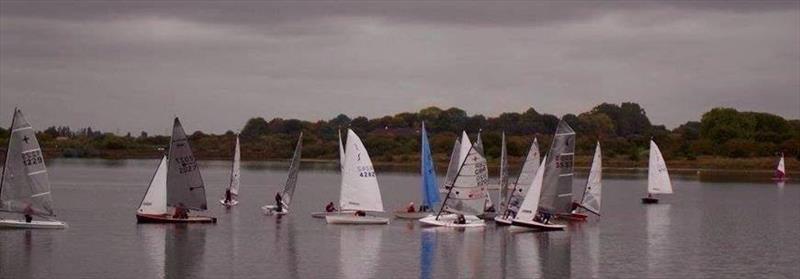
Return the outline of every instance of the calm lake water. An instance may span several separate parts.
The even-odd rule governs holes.
[[[470,278],[724,278],[798,278],[800,274],[800,185],[791,183],[781,186],[770,182],[767,173],[762,182],[737,179],[713,179],[711,183],[694,176],[673,176],[675,194],[662,199],[662,204],[644,206],[638,200],[645,194],[646,174],[608,175],[603,179],[603,218],[569,226],[568,231],[541,233],[510,230],[490,224],[484,229],[460,231],[451,229],[421,228],[416,222],[395,220],[386,226],[356,226],[326,225],[324,220],[311,218],[309,213],[322,209],[327,202],[338,200],[339,175],[336,166],[303,164],[291,215],[280,218],[262,215],[259,207],[270,202],[286,178],[287,163],[243,163],[239,206],[227,211],[217,203],[228,181],[229,161],[202,162],[201,168],[206,185],[211,214],[219,218],[216,225],[180,225],[136,224],[135,212],[157,165],[158,160],[96,160],[56,159],[48,164],[58,218],[69,223],[68,230],[0,230],[0,278]],[[419,201],[419,176],[414,172],[391,172],[379,170],[377,174],[387,212],[401,207],[411,200]],[[575,180],[576,189],[585,182],[585,175]]]

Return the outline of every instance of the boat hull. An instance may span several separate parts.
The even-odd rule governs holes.
[[[389,219],[381,217],[373,216],[358,216],[351,214],[340,214],[338,215],[330,215],[325,217],[327,223],[330,224],[358,225],[381,225],[389,223]]]
[[[238,205],[239,201],[237,200],[232,200],[226,203],[224,199],[220,199],[222,200],[219,200],[219,203],[227,207],[229,207],[233,206]]]
[[[494,219],[495,222],[497,226],[508,226],[512,225],[512,223],[513,219],[509,218],[504,218],[500,216],[496,216]]]
[[[659,200],[656,198],[644,197],[646,198],[642,198],[642,203],[645,204],[655,204],[659,203]]]
[[[270,215],[268,216],[275,215],[285,215],[289,213],[288,209],[284,207],[283,209],[282,207],[282,211],[278,212],[276,211],[277,207],[276,205],[266,205],[262,207],[262,212],[266,215]]]
[[[572,213],[568,214],[561,214],[557,215],[558,218],[571,221],[586,221],[588,217],[589,216],[584,214],[578,213]]]
[[[530,228],[540,230],[550,230],[548,231],[557,230],[564,230],[566,226],[565,225],[557,224],[545,224],[534,221],[528,221],[514,220],[512,223],[513,226],[516,226]]]
[[[323,219],[327,217],[328,216],[340,215],[344,215],[345,214],[350,215],[354,213],[354,211],[336,211],[332,212],[314,212],[310,215],[314,218],[319,218]]]
[[[488,220],[490,221],[492,220],[497,216],[496,212],[484,212],[483,214],[476,216],[479,218],[484,220]]]
[[[216,223],[217,219],[215,217],[201,216],[190,216],[187,218],[174,218],[168,214],[159,215],[143,214],[136,214],[137,222],[140,223]]]
[[[455,222],[457,218],[457,214],[443,214],[437,219],[435,215],[428,216],[419,220],[423,225],[462,228],[485,227],[485,222],[481,219],[476,216],[468,215],[465,216],[466,224],[456,224]]]
[[[394,211],[394,216],[399,219],[419,219],[424,218],[428,216],[430,216],[433,214],[430,212],[416,212],[398,211]]]
[[[68,228],[67,223],[60,221],[54,221],[34,220],[29,223],[22,220],[0,219],[0,228],[5,229],[64,229]]]

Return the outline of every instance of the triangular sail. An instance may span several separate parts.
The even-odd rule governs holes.
[[[168,158],[167,191],[167,205],[174,207],[181,205],[186,208],[196,210],[207,210],[207,205],[204,184],[195,158],[190,147],[187,137],[177,116],[174,121],[173,131],[171,139]]]
[[[436,179],[435,165],[433,161],[425,126],[423,121],[421,129],[421,161],[422,193],[422,204],[429,208],[433,208],[434,205],[439,202],[439,196]]]
[[[340,172],[343,172],[345,160],[345,150],[343,145],[342,140],[341,132],[339,130],[338,134],[339,138],[338,137],[339,143],[339,160]]]
[[[507,206],[508,188],[509,183],[508,172],[509,174],[508,165],[507,150],[505,134],[503,131],[501,139],[500,169],[499,180],[500,191],[499,189],[498,199],[497,199],[500,205],[500,209],[504,211]]]
[[[0,209],[3,211],[44,216],[54,216],[49,179],[42,152],[33,128],[27,121],[21,111],[15,108],[13,116],[5,162],[0,180]]]
[[[782,153],[778,163],[775,174],[775,178],[779,179],[783,179],[784,178],[786,174],[785,171],[785,167],[784,156]]]
[[[444,211],[474,215],[479,215],[484,213],[487,193],[486,188],[488,181],[488,171],[485,158],[477,152],[473,146],[469,146],[469,140],[464,132],[462,139],[461,152],[465,155],[457,174],[454,182],[446,200]]]
[[[147,191],[137,211],[139,213],[157,215],[167,213],[167,200],[166,196],[167,172],[167,157],[165,154],[162,158],[152,178]]]
[[[525,196],[519,211],[514,220],[532,221],[536,215],[540,203],[540,199],[543,189],[543,182],[544,174],[546,171],[547,166],[544,162],[548,159],[545,155],[545,160],[538,169],[534,178],[528,187],[528,191]]]
[[[378,212],[384,212],[381,194],[373,166],[367,151],[361,140],[352,130],[348,129],[348,135],[345,152],[345,160],[341,186],[340,199],[340,208],[343,210],[358,210]]]
[[[522,168],[510,192],[506,195],[508,201],[505,208],[502,209],[504,213],[513,200],[522,201],[527,192],[528,189],[532,183],[535,176],[540,165],[540,152],[538,146],[538,139],[534,137],[534,140],[529,148],[529,150],[526,155]]]
[[[452,150],[448,167],[445,179],[444,185],[448,186],[453,184],[457,173],[461,163],[460,159],[461,159],[460,151],[461,149],[461,142],[459,138],[456,138]]]
[[[573,163],[575,143],[575,131],[562,119],[558,124],[545,165],[545,173],[543,179],[543,188],[541,196],[541,207],[551,213],[567,213],[571,211],[572,197]]]
[[[485,157],[483,141],[482,140],[481,132],[479,130],[475,144],[475,148],[478,152],[480,155]]]
[[[598,142],[597,144],[590,171],[587,181],[583,197],[580,203],[583,208],[591,212],[599,215],[601,203],[601,189],[602,185],[601,181],[602,177],[602,157],[600,143]]]
[[[230,183],[228,189],[230,191],[232,200],[238,200],[238,194],[240,183],[240,144],[238,135],[237,135],[235,144],[234,155],[230,178]]]
[[[296,187],[300,164],[301,158],[303,133],[301,132],[298,139],[291,161],[287,179],[286,183],[283,190],[281,194],[281,200],[284,204],[284,206],[288,207],[291,201]]]
[[[673,191],[666,164],[660,150],[654,141],[650,140],[650,149],[648,173],[648,193],[653,194],[671,194]]]

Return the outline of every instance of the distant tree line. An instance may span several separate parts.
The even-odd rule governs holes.
[[[341,114],[332,119],[313,122],[295,119],[274,118],[268,121],[262,117],[250,118],[240,132],[244,159],[285,159],[291,157],[295,142],[300,132],[304,133],[303,159],[335,159],[338,155],[338,131],[350,128],[360,135],[374,160],[389,162],[415,162],[419,155],[419,130],[423,121],[429,134],[432,150],[438,162],[447,162],[455,138],[465,129],[473,139],[480,130],[485,145],[487,157],[495,160],[500,152],[501,132],[506,133],[509,155],[522,158],[533,138],[537,137],[543,152],[548,148],[559,119],[553,115],[540,113],[531,108],[521,113],[512,112],[493,117],[470,115],[460,108],[441,109],[437,107],[429,107],[416,112],[405,112],[371,119],[361,116],[354,118]],[[788,120],[772,114],[756,112],[741,112],[731,108],[716,108],[705,113],[699,121],[690,121],[670,131],[662,125],[653,125],[639,104],[626,102],[619,105],[604,103],[578,115],[568,114],[562,117],[577,133],[576,153],[590,156],[597,141],[602,143],[605,157],[636,161],[646,160],[650,138],[655,139],[667,159],[695,160],[699,156],[742,158],[773,156],[779,152],[800,159],[800,120]],[[144,132],[136,136],[106,133],[88,128],[73,131],[68,127],[50,127],[37,133],[40,142],[51,155],[70,157],[142,158],[158,156],[168,144],[169,136],[161,135],[151,136]],[[217,135],[196,131],[189,136],[192,147],[199,158],[227,158],[231,156],[235,135],[232,131]],[[3,150],[7,143],[8,131],[0,127],[0,137]]]

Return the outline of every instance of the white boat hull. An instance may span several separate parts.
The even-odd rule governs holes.
[[[0,222],[0,228],[9,229],[64,229],[68,228],[67,223],[60,221],[46,221],[34,220],[29,223],[22,220],[18,220],[2,219]]]
[[[237,200],[232,200],[226,203],[224,199],[220,199],[222,200],[219,200],[219,203],[223,205],[228,207],[238,205],[239,201]]]
[[[262,210],[265,215],[270,215],[268,216],[275,215],[285,215],[289,213],[288,209],[286,208],[282,208],[282,211],[278,212],[276,211],[277,207],[278,206],[272,205],[266,205],[262,207]]]
[[[508,218],[504,218],[501,216],[498,216],[494,217],[494,221],[495,221],[497,226],[508,226],[512,225],[513,219],[509,216]]]
[[[346,215],[344,214],[350,215],[354,214],[354,211],[336,211],[332,212],[314,212],[310,215],[314,218],[321,218],[323,219],[327,217],[327,216],[342,215]]]
[[[512,223],[513,226],[517,226],[535,229],[544,230],[563,230],[567,227],[565,225],[557,224],[545,224],[534,221],[528,221],[514,220]]]
[[[394,214],[396,218],[401,219],[419,219],[424,218],[428,216],[430,216],[433,214],[430,212],[415,212],[399,211],[395,211]]]
[[[378,224],[388,224],[390,219],[381,217],[373,216],[358,216],[351,214],[340,214],[338,215],[330,215],[325,217],[327,224],[339,224],[358,225],[365,224],[363,225]]]
[[[465,215],[466,224],[456,224],[455,222],[458,216],[455,214],[443,214],[437,219],[435,214],[418,220],[424,225],[433,226],[453,227],[460,228],[481,227],[485,227],[485,222],[481,219],[476,216],[470,215]]]

